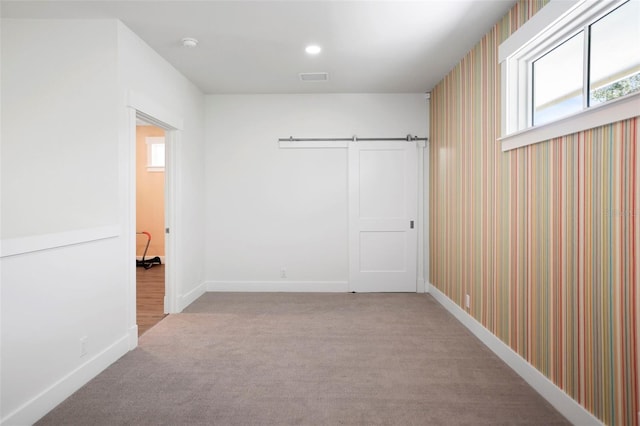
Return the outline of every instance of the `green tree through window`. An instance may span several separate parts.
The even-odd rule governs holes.
[[[640,91],[640,73],[639,73],[613,83],[601,88],[597,89],[592,92],[592,98],[599,103],[605,102],[611,100],[624,96],[628,94]]]

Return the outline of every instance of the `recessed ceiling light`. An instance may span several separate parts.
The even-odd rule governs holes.
[[[198,40],[194,38],[188,37],[186,37],[181,40],[183,47],[188,48],[194,48],[197,46],[198,42]]]
[[[320,53],[322,49],[321,48],[320,46],[316,45],[308,45],[305,49],[306,53],[310,54],[311,55],[316,55]]]

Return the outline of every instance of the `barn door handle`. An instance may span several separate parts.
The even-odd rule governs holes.
[[[410,222],[410,229],[414,229],[414,222],[412,219]]]

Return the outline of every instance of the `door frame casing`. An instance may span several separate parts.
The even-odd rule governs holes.
[[[158,103],[141,93],[129,91],[127,102],[127,130],[126,157],[128,161],[127,197],[127,219],[124,231],[127,242],[127,270],[128,274],[127,299],[127,320],[129,331],[129,349],[137,347],[136,292],[136,264],[129,259],[135,259],[136,249],[136,122],[138,117],[147,122],[165,130],[165,183],[164,188],[165,228],[169,228],[169,233],[165,233],[165,286],[164,313],[175,313],[179,312],[176,273],[178,269],[176,251],[176,229],[178,209],[176,207],[176,191],[179,168],[180,140],[183,127],[183,119],[172,113],[162,105]]]
[[[417,293],[424,293],[429,291],[427,286],[429,271],[429,180],[429,143],[426,141],[417,141],[418,157],[418,217],[417,221],[418,231],[418,245],[417,252],[418,258],[417,269],[417,278],[416,289]]]

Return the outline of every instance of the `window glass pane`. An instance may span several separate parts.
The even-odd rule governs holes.
[[[155,143],[150,145],[151,147],[151,159],[149,166],[154,167],[165,167],[165,145],[160,143]]]
[[[582,31],[540,58],[533,63],[533,125],[540,125],[579,111],[583,110],[583,66],[584,36]]]
[[[590,44],[590,105],[594,105],[635,92],[640,91],[640,1],[629,1],[591,25]]]

